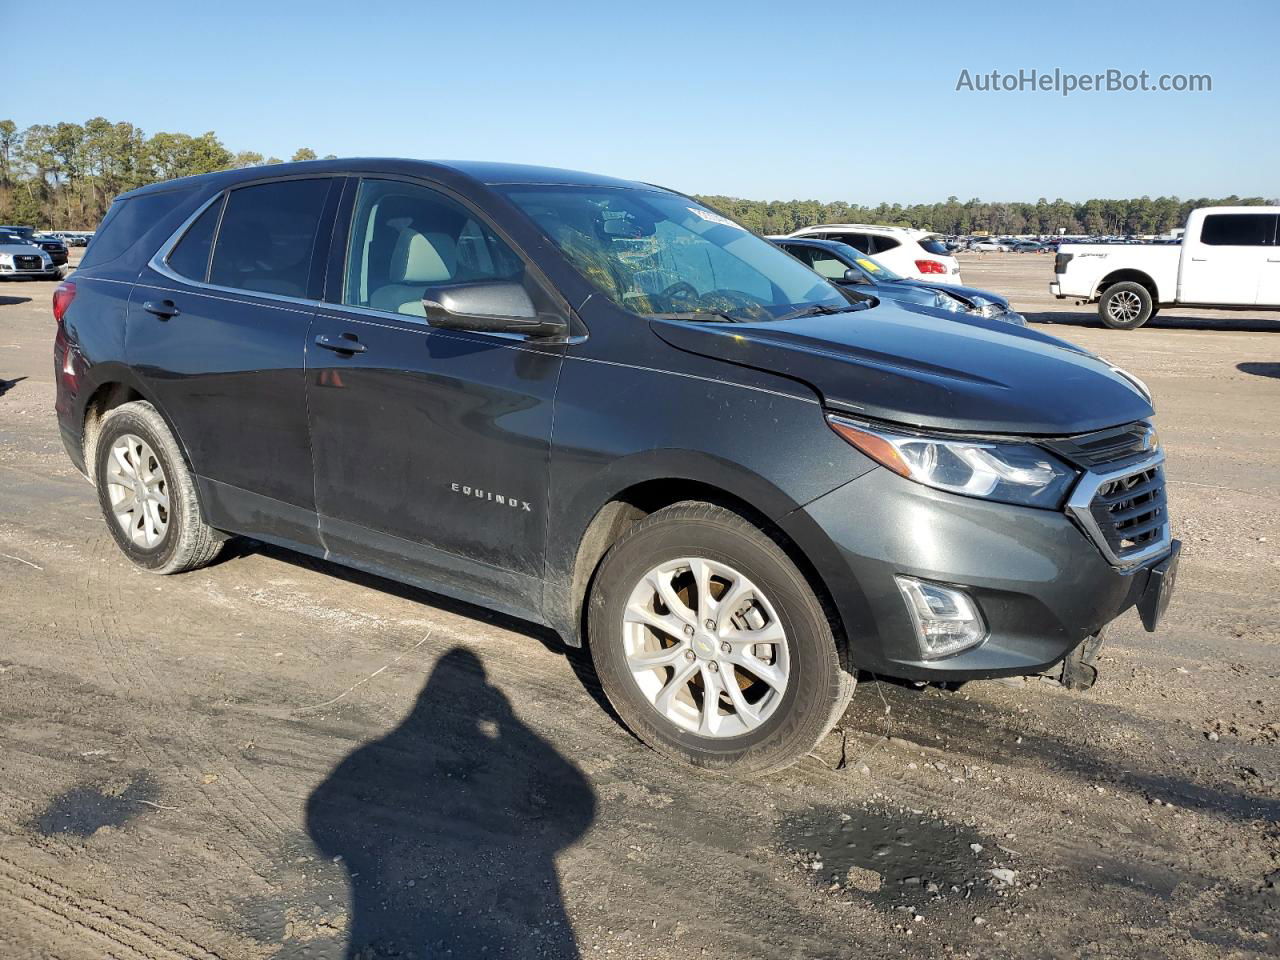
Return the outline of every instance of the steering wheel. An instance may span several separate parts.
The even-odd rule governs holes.
[[[698,298],[699,294],[696,288],[688,282],[683,280],[679,280],[665,288],[658,296],[665,299],[680,300],[692,300]]]

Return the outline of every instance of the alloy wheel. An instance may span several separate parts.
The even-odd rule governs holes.
[[[1142,303],[1137,294],[1129,291],[1122,291],[1112,296],[1107,306],[1108,314],[1118,323],[1130,323],[1140,315],[1142,308]]]
[[[135,546],[145,549],[154,549],[162,542],[168,529],[170,513],[167,479],[160,461],[148,443],[134,434],[123,434],[113,442],[107,462],[105,481],[113,517]]]
[[[681,728],[708,738],[729,738],[749,733],[765,723],[781,703],[790,679],[791,657],[786,632],[774,607],[765,592],[734,567],[704,558],[691,557],[672,560],[654,567],[634,586],[623,615],[623,642],[627,665],[640,691],[658,713]]]

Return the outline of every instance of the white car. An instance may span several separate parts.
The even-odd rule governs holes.
[[[818,238],[842,242],[874,257],[899,275],[932,283],[962,285],[959,263],[949,252],[940,235],[913,228],[858,224],[825,224],[806,227],[793,232],[790,236]]]
[[[0,234],[0,279],[13,277],[24,279],[44,278],[49,279],[61,279],[61,272],[53,263],[49,254],[41,248],[15,234]]]
[[[1107,326],[1117,329],[1136,329],[1156,314],[1161,306],[1193,305],[1214,307],[1280,310],[1280,206],[1225,206],[1198,208],[1190,213],[1181,244],[1061,244],[1055,262],[1055,279],[1050,285],[1051,294],[1059,298],[1098,303],[1099,316]]]
[[[974,241],[968,247],[969,251],[982,252],[1009,252],[1009,246],[1001,241],[987,239]]]

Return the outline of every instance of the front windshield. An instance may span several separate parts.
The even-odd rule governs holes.
[[[880,261],[847,244],[841,243],[840,246],[844,248],[843,254],[876,281],[893,281],[905,279]]]
[[[508,187],[505,194],[545,232],[584,277],[619,306],[638,315],[706,313],[741,321],[770,320],[810,309],[818,311],[850,309],[850,302],[834,287],[787,254],[724,217],[684,197],[656,190],[567,186],[533,187],[523,185]]]

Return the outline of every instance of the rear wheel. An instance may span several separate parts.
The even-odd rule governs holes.
[[[588,623],[591,648],[606,696],[632,731],[658,752],[697,766],[755,776],[781,769],[810,752],[841,716],[853,691],[854,677],[845,669],[828,614],[803,575],[775,541],[735,512],[705,503],[684,502],[657,511],[626,534],[607,554],[592,585]]]
[[[95,479],[101,507],[116,544],[134,564],[161,575],[182,572],[206,565],[216,557],[223,543],[219,535],[202,520],[193,478],[170,429],[149,402],[135,401],[114,408],[104,418],[94,447]]]
[[[1154,304],[1150,291],[1140,283],[1129,281],[1123,281],[1108,286],[1099,301],[1099,315],[1104,324],[1113,329],[1130,330],[1139,328],[1154,315]]]

